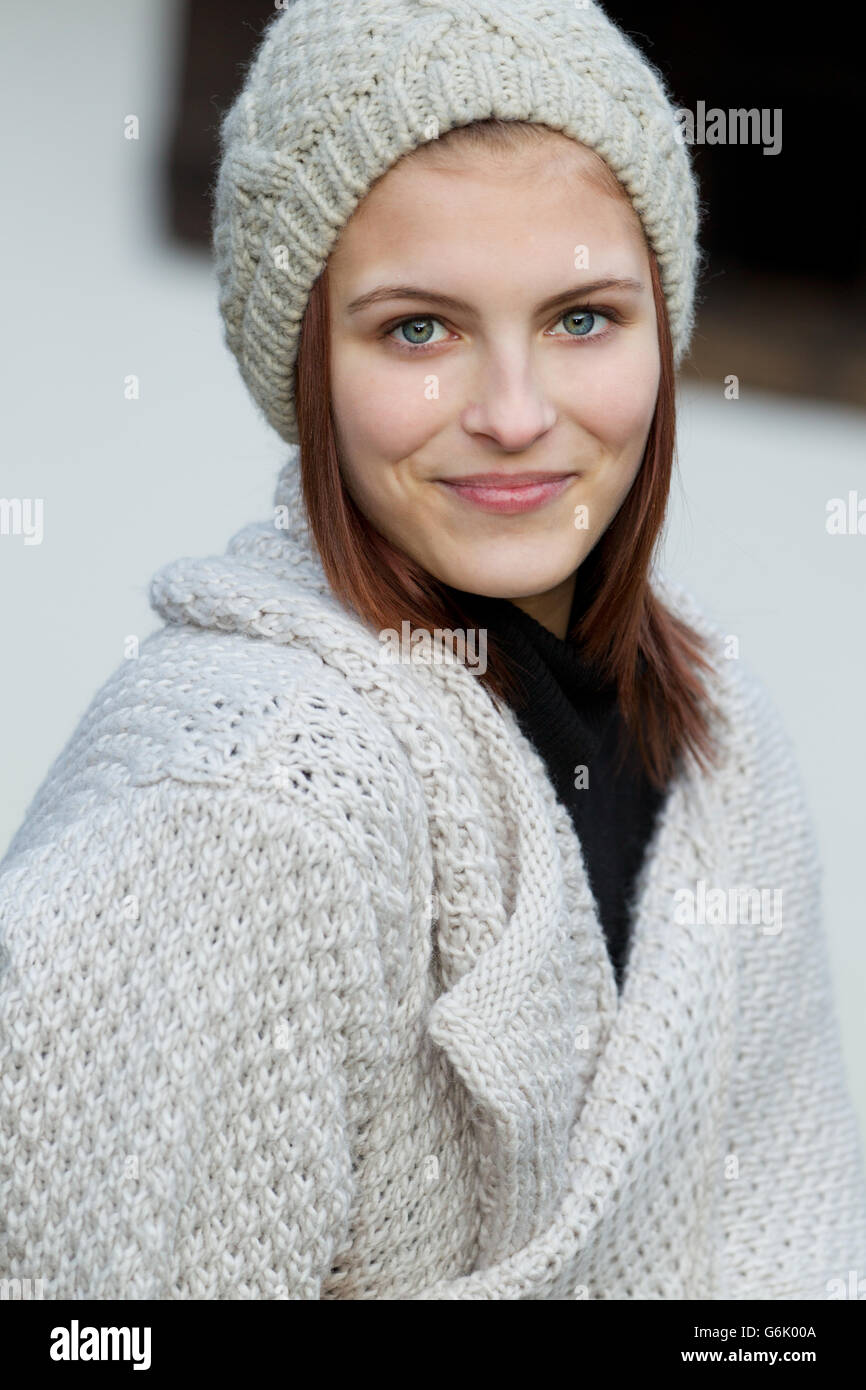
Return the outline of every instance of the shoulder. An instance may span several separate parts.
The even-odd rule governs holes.
[[[740,648],[740,636],[713,607],[691,589],[665,576],[657,576],[653,582],[653,590],[669,612],[686,623],[701,640],[701,650],[709,665],[705,687],[734,729],[742,753],[758,741],[787,744],[788,750],[793,751],[781,710],[765,682]]]
[[[784,711],[767,683],[740,648],[738,633],[691,589],[661,576],[652,586],[666,607],[701,637],[710,669],[706,678],[707,693],[716,708],[713,723],[720,754],[716,778],[733,822],[757,844],[772,837],[779,842],[788,834],[791,845],[814,864],[816,852],[815,832],[798,754]]]
[[[335,826],[381,820],[400,815],[419,793],[410,764],[391,727],[336,670],[307,647],[251,638],[243,634],[168,623],[145,640],[136,656],[122,662],[100,687],[37,792],[7,854],[27,841],[52,835],[63,825],[108,804],[121,814],[130,809],[135,790],[171,783],[231,799],[256,799],[295,809],[299,820]]]

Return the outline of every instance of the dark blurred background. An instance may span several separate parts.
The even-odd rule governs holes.
[[[683,375],[716,381],[733,371],[756,387],[866,405],[866,196],[861,176],[862,56],[851,35],[846,41],[847,18],[825,7],[801,23],[803,13],[780,5],[751,6],[747,11],[677,2],[661,8],[634,3],[608,4],[605,11],[631,35],[664,76],[678,107],[781,109],[782,150],[765,156],[760,145],[692,145],[692,151],[707,214],[702,241],[709,254],[692,351]],[[205,246],[209,243],[209,189],[216,171],[218,120],[240,86],[246,66],[274,9],[266,0],[183,0],[182,57],[173,132],[166,158],[167,205],[171,234],[184,243]]]

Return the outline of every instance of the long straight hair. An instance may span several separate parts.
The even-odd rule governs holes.
[[[650,589],[649,576],[667,507],[675,447],[675,373],[667,308],[655,253],[644,238],[650,264],[660,352],[660,379],[655,409],[640,468],[622,506],[580,566],[592,601],[567,637],[604,680],[615,684],[624,733],[633,737],[647,775],[657,788],[666,786],[678,761],[688,753],[704,768],[715,763],[717,751],[710,730],[710,714],[720,714],[708,698],[700,672],[712,669],[702,637],[664,606]],[[301,330],[294,382],[302,490],[308,521],[329,584],[336,596],[376,630],[401,630],[402,621],[430,633],[472,628],[475,622],[455,592],[382,536],[356,505],[342,480],[330,395],[330,345],[327,264],[311,290]],[[406,157],[438,155],[441,147],[463,140],[506,155],[516,141],[540,138],[546,126],[492,118],[457,127]],[[485,672],[476,675],[496,702],[514,703],[522,695],[521,681],[504,651],[488,635]],[[611,195],[631,202],[607,164],[588,149],[590,178]],[[626,740],[620,737],[620,766],[627,752]]]

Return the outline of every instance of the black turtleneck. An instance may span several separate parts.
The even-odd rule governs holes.
[[[589,881],[606,939],[618,986],[622,986],[631,928],[631,896],[657,813],[666,796],[648,780],[631,739],[621,774],[616,771],[621,724],[615,685],[604,682],[584,658],[575,642],[559,638],[510,601],[454,591],[458,598],[508,655],[525,692],[513,698],[512,707],[519,726],[544,760],[557,796],[568,810],[581,845]],[[579,568],[569,623],[570,632],[591,600],[588,566]],[[575,787],[576,769],[585,765],[584,787]]]

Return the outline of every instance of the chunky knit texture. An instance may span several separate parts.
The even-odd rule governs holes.
[[[254,400],[286,442],[298,442],[293,377],[300,327],[310,292],[341,230],[374,182],[410,150],[472,120],[494,116],[542,123],[593,149],[607,162],[624,187],[658,258],[677,366],[687,349],[693,326],[700,203],[687,149],[677,138],[675,115],[661,74],[597,4],[562,0],[292,0],[268,25],[241,91],[222,122],[221,159],[215,190],[213,241],[226,341]]]
[[[463,665],[382,665],[378,636],[332,597],[300,513],[296,459],[289,460],[276,493],[293,520],[287,532],[263,521],[237,533],[224,556],[176,561],[154,577],[151,599],[168,622],[104,683],[38,792],[0,870],[0,1194],[3,1276],[43,1278],[46,1297],[254,1299],[826,1299],[829,1281],[866,1268],[866,1203],[861,1150],[844,1075],[821,922],[816,844],[790,742],[760,684],[720,654],[722,634],[685,591],[657,578],[656,591],[706,635],[715,654],[712,690],[724,713],[721,769],[708,776],[685,764],[673,784],[644,864],[631,954],[620,998],[588,886],[579,843],[532,746]],[[678,922],[674,894],[698,882],[782,890],[783,929]]]

